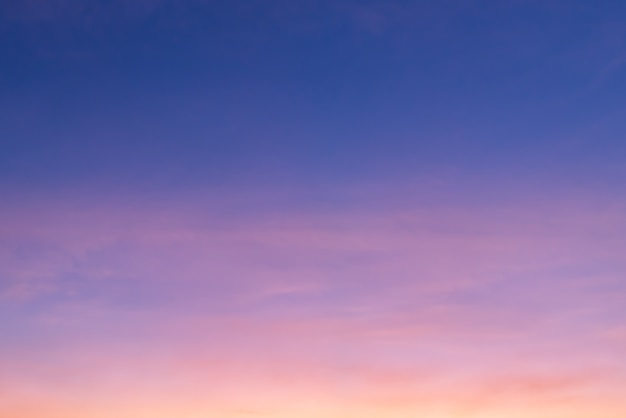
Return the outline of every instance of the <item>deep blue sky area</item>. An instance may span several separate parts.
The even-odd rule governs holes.
[[[0,12],[0,185],[7,188],[74,187],[84,183],[144,187],[190,187],[234,181],[282,183],[390,180],[439,172],[460,179],[476,176],[501,180],[508,177],[568,179],[573,182],[619,186],[624,179],[624,103],[626,80],[626,2],[618,1],[464,1],[182,0],[111,1],[39,0],[1,3]]]

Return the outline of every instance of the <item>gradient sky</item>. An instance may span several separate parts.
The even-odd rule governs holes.
[[[624,418],[626,406],[626,2],[613,0],[17,0],[0,2],[0,417],[14,418]]]

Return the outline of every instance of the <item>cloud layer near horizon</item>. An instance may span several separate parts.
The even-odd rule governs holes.
[[[235,417],[244,415],[326,417],[343,415],[406,417],[416,413],[439,417],[476,416],[587,416],[596,410],[611,418],[625,407],[617,395],[626,382],[620,358],[625,342],[619,316],[623,314],[624,228],[621,203],[610,200],[575,206],[572,199],[527,201],[522,205],[423,207],[401,203],[381,208],[366,204],[329,210],[296,208],[242,213],[195,200],[137,205],[112,201],[97,204],[75,201],[4,205],[1,248],[3,285],[1,296],[5,314],[20,318],[3,330],[2,386],[9,395],[1,411],[10,418],[42,415],[54,417],[163,416],[171,415]]]

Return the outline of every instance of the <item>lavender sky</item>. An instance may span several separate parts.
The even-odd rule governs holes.
[[[0,417],[11,418],[618,418],[626,416],[626,2],[614,0],[369,0],[18,0],[0,2]]]

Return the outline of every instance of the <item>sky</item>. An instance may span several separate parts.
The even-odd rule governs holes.
[[[615,0],[18,0],[0,2],[0,417],[15,418],[614,418],[626,416],[626,165],[626,2]]]

